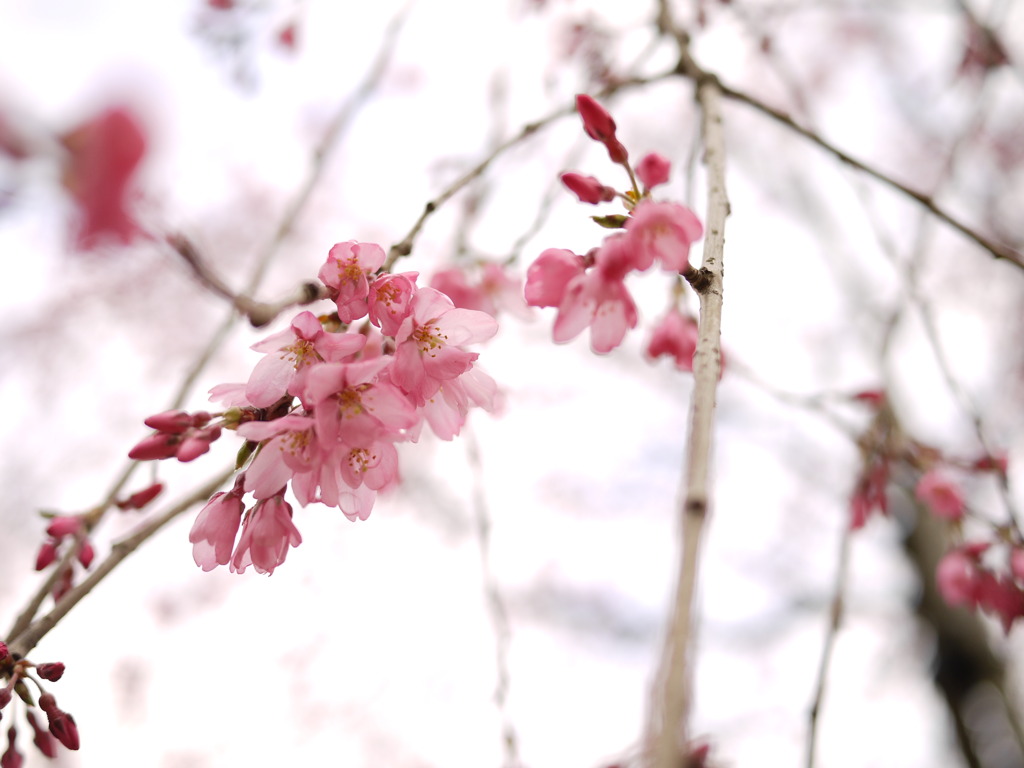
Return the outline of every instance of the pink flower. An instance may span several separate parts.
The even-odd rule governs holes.
[[[244,521],[240,538],[230,563],[230,571],[243,574],[247,567],[252,565],[258,573],[272,574],[275,568],[285,561],[288,548],[298,546],[302,540],[299,532],[292,521],[292,508],[280,495],[257,502]]]
[[[475,281],[470,280],[463,269],[455,267],[436,273],[431,281],[431,286],[448,296],[457,308],[468,309],[485,312],[493,317],[497,317],[500,311],[507,311],[525,320],[530,318],[530,312],[523,300],[520,282],[509,275],[505,268],[498,263],[488,262],[481,267],[479,279]]]
[[[421,288],[414,298],[411,315],[404,320],[395,339],[397,343],[394,362],[391,369],[391,380],[417,404],[421,404],[438,390],[442,382],[455,378],[468,370],[479,355],[461,349],[461,345],[483,341],[493,337],[498,329],[497,322],[488,313],[456,308],[446,296],[431,288]]]
[[[635,267],[636,252],[626,234],[616,234],[607,238],[595,257],[595,266],[585,274],[577,275],[567,285],[553,329],[553,340],[558,343],[570,341],[586,327],[591,328],[591,348],[595,353],[604,354],[618,346],[629,329],[636,326],[638,318],[636,306],[623,281],[626,274]]]
[[[80,250],[89,250],[111,239],[127,245],[141,232],[128,208],[131,186],[136,170],[146,151],[146,137],[140,122],[131,111],[123,107],[114,107],[106,110],[62,136],[61,140],[69,153],[63,173],[62,183],[78,207],[80,218],[75,244]]]
[[[559,306],[562,302],[568,285],[575,277],[583,275],[585,270],[584,259],[570,251],[562,249],[546,249],[529,267],[524,291],[527,305],[540,307]]]
[[[956,549],[949,552],[941,559],[936,569],[936,583],[940,593],[948,604],[953,606],[962,605],[973,607],[977,602],[979,581],[976,561],[960,550]]]
[[[888,507],[887,498],[887,488],[889,476],[889,461],[883,457],[876,457],[869,466],[864,469],[851,499],[851,529],[856,530],[862,528],[866,523],[875,508],[883,514],[887,514]]]
[[[637,205],[626,223],[626,230],[640,248],[646,253],[648,258],[658,260],[666,271],[683,273],[689,266],[689,252],[691,244],[702,237],[703,227],[694,213],[684,206],[675,203],[644,200]]]
[[[297,372],[315,363],[325,361],[333,362],[341,360],[361,350],[367,341],[364,335],[353,333],[330,333],[325,331],[317,317],[310,312],[303,311],[293,319],[290,328],[273,335],[252,346],[255,351],[268,353],[255,366],[245,390],[245,396],[252,405],[261,408],[268,407],[290,392],[290,388]]]
[[[650,153],[642,158],[635,168],[636,173],[647,191],[668,181],[670,173],[671,163],[664,157],[655,153]]]
[[[917,499],[927,506],[934,515],[941,518],[952,520],[959,520],[964,514],[964,501],[959,487],[951,480],[943,475],[940,471],[933,469],[924,474],[920,479],[916,487],[915,492]]]
[[[225,565],[229,563],[236,536],[242,516],[243,506],[241,495],[237,488],[229,492],[217,492],[199,513],[189,535],[189,539],[193,544],[193,556],[196,564],[206,571],[210,571],[218,565]]]
[[[409,272],[396,274],[386,274],[377,277],[370,286],[368,300],[370,321],[379,327],[382,333],[388,336],[394,336],[410,311],[412,299],[417,289],[416,282],[419,273]]]
[[[592,176],[585,176],[572,172],[568,172],[561,175],[561,181],[583,203],[596,204],[613,200],[615,196],[615,190],[602,184],[598,179]]]
[[[368,311],[367,301],[369,289],[368,276],[380,268],[385,259],[385,254],[381,246],[371,243],[360,243],[353,240],[333,245],[326,262],[319,271],[319,278],[329,288],[338,308],[338,314],[342,323],[349,323],[365,316]]]
[[[676,367],[682,371],[693,371],[693,357],[696,350],[698,337],[698,325],[695,318],[683,315],[678,308],[673,307],[655,326],[644,355],[653,360],[661,356],[668,356],[674,358]]]

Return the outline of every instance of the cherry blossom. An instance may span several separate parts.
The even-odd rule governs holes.
[[[259,501],[246,517],[243,523],[241,535],[230,561],[230,571],[242,574],[251,564],[258,573],[272,574],[275,569],[285,561],[289,547],[297,547],[302,543],[301,535],[292,521],[292,509],[280,494],[269,499]]]

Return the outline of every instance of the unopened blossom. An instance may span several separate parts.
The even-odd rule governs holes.
[[[269,407],[286,394],[292,394],[290,386],[297,373],[306,367],[318,362],[332,362],[339,361],[359,351],[366,343],[365,336],[355,333],[332,333],[324,330],[318,318],[310,312],[304,310],[293,319],[290,328],[275,334],[253,345],[252,350],[267,353],[256,365],[246,386],[245,395],[250,403],[259,408]]]
[[[850,509],[851,515],[851,529],[856,530],[864,526],[872,513],[876,510],[887,515],[888,507],[887,489],[889,476],[889,461],[883,457],[876,457],[862,473],[851,499]]]
[[[385,259],[385,253],[379,245],[372,243],[361,243],[354,240],[335,244],[330,250],[326,261],[319,271],[318,277],[330,289],[330,294],[337,305],[339,319],[345,324],[366,316],[368,310],[369,276],[381,267]]]
[[[583,275],[585,268],[585,263],[582,257],[568,250],[551,248],[543,251],[528,269],[524,292],[527,305],[541,307],[558,307],[562,302],[567,286],[573,278]]]
[[[958,485],[951,479],[938,470],[932,469],[925,473],[918,482],[915,491],[916,498],[927,506],[932,513],[938,517],[950,520],[958,520],[963,516],[965,506],[962,493]]]
[[[670,161],[657,153],[650,153],[642,158],[635,168],[636,173],[647,191],[668,181],[671,167]]]
[[[628,152],[617,138],[616,133],[616,124],[606,109],[593,98],[585,94],[579,94],[576,98],[576,107],[583,121],[585,131],[589,137],[605,145],[611,160],[617,164],[625,163],[628,159]]]
[[[289,547],[295,547],[302,543],[301,535],[292,521],[292,508],[280,495],[269,499],[259,501],[249,513],[244,522],[241,535],[230,562],[230,571],[242,574],[251,564],[258,573],[272,574],[275,568],[285,561]]]
[[[582,203],[596,204],[613,200],[616,193],[613,188],[603,185],[596,177],[583,175],[573,172],[568,172],[561,175],[561,181]]]
[[[626,229],[638,248],[643,250],[648,258],[658,261],[666,271],[681,273],[686,271],[689,266],[689,253],[691,245],[703,236],[703,228],[701,222],[691,210],[677,203],[643,200],[635,208],[626,223]]]
[[[146,137],[141,123],[132,111],[125,107],[119,106],[107,109],[63,135],[60,139],[68,152],[62,175],[62,183],[76,204],[79,212],[79,220],[75,242],[77,249],[89,250],[110,240],[126,245],[142,232],[130,211],[132,187],[137,168],[146,152]]]
[[[243,512],[242,495],[236,487],[232,492],[216,492],[198,515],[189,535],[189,540],[193,545],[193,556],[196,564],[206,571],[212,570],[219,565],[225,565],[229,563]]]

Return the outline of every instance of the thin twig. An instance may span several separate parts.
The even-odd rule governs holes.
[[[845,592],[848,572],[853,528],[844,524],[840,542],[839,557],[833,590],[828,625],[817,672],[814,693],[809,713],[806,767],[814,768],[817,737],[817,728],[821,712],[823,708],[824,694],[835,643],[844,616]]]
[[[913,189],[863,161],[856,158],[827,141],[817,133],[799,124],[789,114],[770,106],[748,94],[720,83],[721,94],[726,97],[747,105],[779,122],[832,155],[842,162],[862,172],[917,202],[938,219],[974,242],[997,259],[1005,260],[1024,270],[1024,255],[1011,247],[988,238],[939,207],[932,196]],[[680,74],[690,77],[694,74],[680,70]]]
[[[468,426],[463,429],[462,437],[465,441],[470,467],[473,473],[472,504],[481,561],[481,573],[488,610],[495,636],[495,658],[497,677],[494,694],[494,698],[502,723],[505,768],[517,768],[520,764],[518,753],[518,736],[507,707],[510,680],[508,664],[508,653],[511,637],[507,606],[491,565],[490,550],[490,539],[491,523],[483,482],[483,471],[478,440]]]
[[[688,54],[685,36],[672,25],[667,3],[662,2],[659,24],[664,31],[673,33],[680,44],[680,55],[696,85],[696,97],[701,109],[708,189],[705,239],[701,271],[706,275],[707,287],[699,293],[700,307],[697,348],[694,357],[694,389],[686,444],[685,489],[680,510],[681,546],[682,552],[671,619],[669,623],[664,652],[656,679],[648,725],[649,748],[652,768],[677,768],[686,762],[690,714],[693,704],[693,659],[695,651],[696,621],[694,607],[701,541],[710,506],[710,467],[713,424],[717,385],[721,368],[720,349],[723,284],[724,229],[729,210],[726,188],[724,127],[721,106],[721,92],[717,80],[699,67]]]
[[[409,255],[412,251],[416,239],[428,219],[443,205],[466,186],[481,176],[498,158],[542,129],[562,118],[574,113],[575,107],[567,106],[533,122],[528,123],[515,135],[493,149],[489,155],[457,179],[434,198],[426,203],[421,214],[403,239],[391,246],[388,256],[381,268],[382,272],[390,271],[397,260]],[[605,97],[629,88],[653,83],[671,76],[674,72],[667,72],[648,77],[635,77],[622,80],[598,93],[598,97]]]
[[[26,656],[49,631],[123,560],[170,521],[196,504],[210,497],[234,472],[233,468],[218,475],[162,514],[148,520],[135,532],[126,538],[114,544],[109,555],[81,582],[66,593],[50,612],[33,622],[26,630],[11,638],[8,644],[11,651]]]
[[[344,102],[329,124],[318,146],[314,149],[308,176],[287,207],[273,235],[256,258],[254,267],[244,291],[245,295],[250,296],[256,293],[270,265],[287,236],[291,233],[300,214],[304,210],[326,169],[326,161],[352,124],[360,109],[379,84],[396,49],[395,41],[407,14],[409,3],[391,21],[385,31],[373,63],[358,87]],[[172,409],[180,408],[190,394],[195,382],[224,342],[237,321],[237,315],[233,309],[213,334],[184,380],[172,405]]]

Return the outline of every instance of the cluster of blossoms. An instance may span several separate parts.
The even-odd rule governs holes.
[[[561,175],[562,182],[582,202],[595,205],[620,198],[628,213],[593,217],[602,227],[618,230],[605,238],[600,246],[581,256],[564,249],[546,249],[528,269],[525,292],[528,305],[558,308],[552,336],[556,342],[568,342],[589,327],[592,350],[602,355],[617,347],[638,321],[638,309],[624,281],[630,273],[646,271],[657,263],[665,271],[691,280],[698,274],[689,261],[690,246],[704,235],[702,224],[691,210],[679,204],[652,200],[650,190],[669,181],[670,161],[656,154],[645,155],[633,168],[626,149],[617,137],[615,121],[600,104],[587,95],[578,95],[576,102],[587,135],[604,145],[612,162],[626,169],[633,187],[621,193],[594,177],[571,172]],[[681,370],[691,370],[697,337],[697,320],[681,311],[678,305],[682,292],[677,281],[670,310],[658,321],[646,350],[647,357],[670,356]]]
[[[380,273],[386,255],[380,245],[350,241],[334,245],[318,274],[336,311],[319,317],[306,310],[293,317],[289,327],[252,346],[264,355],[245,384],[222,384],[211,389],[211,398],[229,407],[222,414],[167,412],[146,420],[157,431],[132,449],[134,458],[190,460],[205,452],[224,428],[234,430],[247,441],[239,460],[241,470],[231,490],[215,494],[201,511],[190,534],[195,562],[206,571],[223,564],[240,573],[252,565],[258,573],[271,573],[302,540],[284,494],[288,487],[301,506],[316,502],[339,508],[351,520],[366,520],[378,494],[398,480],[397,443],[417,440],[425,423],[439,438],[450,439],[459,433],[470,407],[495,408],[496,383],[473,365],[479,355],[462,347],[493,337],[498,323],[487,312],[457,307],[449,297],[435,288],[417,286],[417,273]],[[247,510],[242,497],[251,493],[256,502]]]
[[[45,690],[41,680],[56,682],[63,676],[65,666],[59,662],[35,664],[10,653],[5,642],[0,642],[0,674],[7,682],[0,690],[0,718],[16,696],[24,705],[25,718],[33,732],[33,742],[38,750],[50,759],[57,756],[57,741],[72,751],[79,749],[79,735],[73,716],[57,707],[55,698]],[[25,759],[17,745],[17,727],[12,721],[7,730],[7,746],[0,759],[0,768],[21,768]],[[47,725],[43,727],[36,711],[37,706],[45,716]],[[34,699],[29,687],[30,682],[39,692],[38,700]]]
[[[857,530],[865,525],[873,513],[888,514],[888,482],[894,465],[917,474],[914,497],[931,515],[947,522],[957,540],[963,541],[964,526],[970,513],[958,475],[1007,474],[1006,456],[985,456],[969,461],[961,461],[945,456],[935,448],[910,439],[900,431],[883,393],[869,390],[855,395],[854,400],[871,405],[875,411],[875,418],[861,437],[862,469],[850,502],[850,527]],[[995,528],[995,541],[967,541],[947,551],[936,568],[936,583],[941,594],[950,605],[961,605],[996,616],[1007,633],[1016,620],[1024,617],[1024,540],[1014,524]]]

